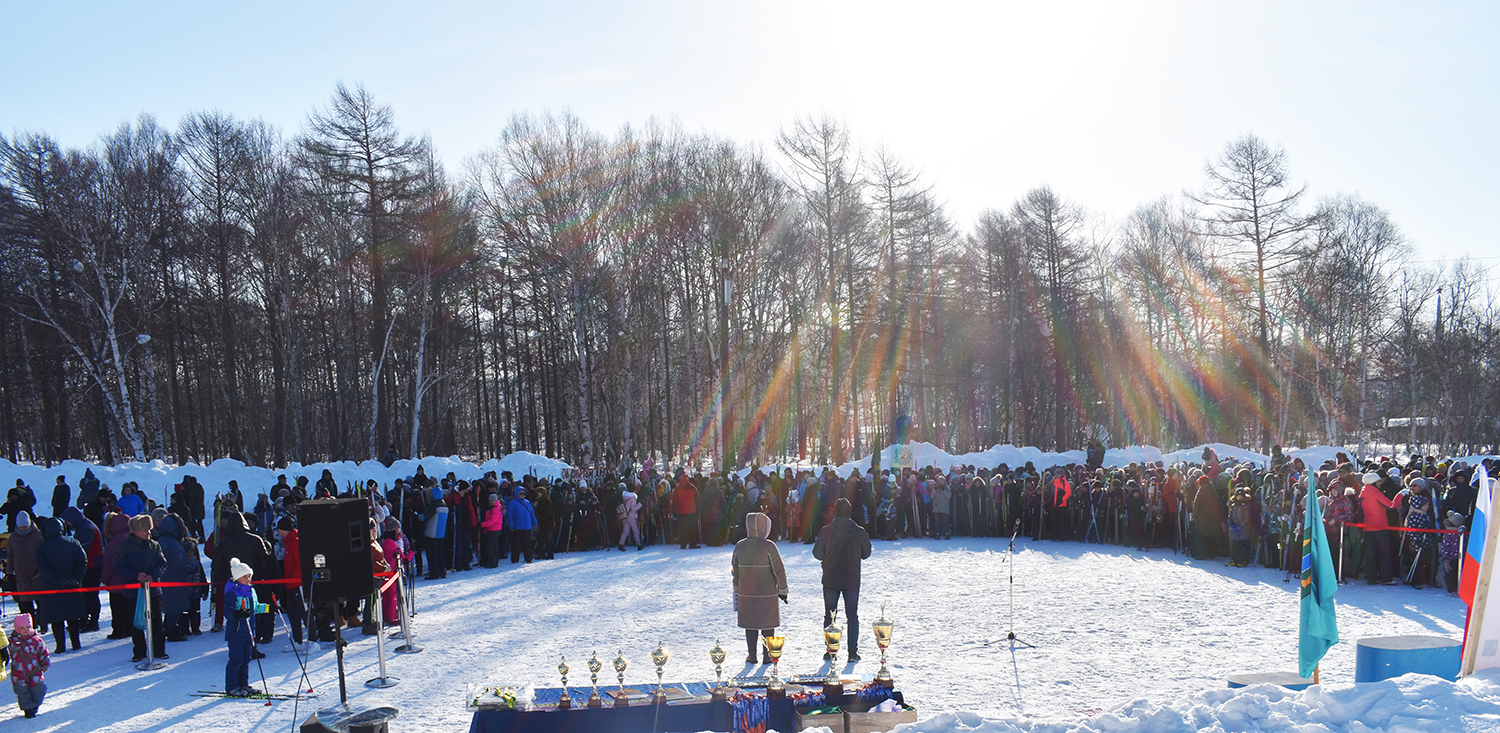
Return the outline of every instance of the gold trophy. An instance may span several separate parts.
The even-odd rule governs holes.
[[[764,636],[763,641],[768,655],[772,661],[772,670],[767,690],[767,697],[772,698],[785,698],[784,684],[779,677],[779,659],[781,658],[785,640],[784,636]]]
[[[615,707],[624,707],[629,705],[624,686],[624,678],[628,663],[623,657],[622,651],[618,651],[616,659],[613,662],[613,668],[617,673],[619,684],[619,691],[615,701]]]
[[[718,702],[727,698],[722,679],[722,663],[726,660],[727,654],[720,644],[720,640],[716,639],[716,643],[714,648],[710,650],[709,654],[711,661],[715,663],[716,678],[716,682],[713,692],[713,699]]]
[[[670,660],[670,654],[664,647],[663,643],[659,641],[658,647],[650,654],[650,658],[657,668],[658,674],[658,686],[653,697],[653,704],[665,704],[666,698],[663,687],[664,666]]]
[[[602,706],[602,700],[597,688],[598,674],[604,667],[597,657],[597,652],[594,652],[588,661],[587,666],[591,673],[592,692],[586,705],[591,708],[598,708]]]
[[[558,704],[558,709],[567,709],[571,708],[571,699],[568,693],[567,683],[567,679],[570,668],[566,661],[565,655],[563,656],[557,668],[562,678],[562,692]]]
[[[826,698],[832,704],[841,699],[843,693],[843,689],[837,666],[837,656],[841,645],[842,631],[840,627],[836,625],[836,609],[829,625],[823,629],[822,634],[826,649],[829,662],[829,667],[827,675],[823,683],[823,690]]]
[[[881,665],[875,678],[877,684],[887,687],[893,687],[893,680],[886,663],[886,653],[891,642],[893,630],[893,623],[884,617],[884,606],[882,606],[881,617],[872,626],[876,642],[880,650],[880,656]]]

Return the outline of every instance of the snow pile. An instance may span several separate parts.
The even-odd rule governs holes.
[[[1204,693],[1164,705],[1138,699],[1104,713],[1071,723],[1015,719],[985,719],[969,713],[948,713],[896,729],[896,733],[1009,733],[1013,731],[1032,733],[1152,733],[1172,731],[1285,731],[1289,733],[1392,731],[1435,733],[1500,729],[1500,676],[1482,675],[1455,682],[1422,675],[1410,675],[1374,683],[1321,685],[1297,693],[1269,685]]]
[[[129,463],[116,466],[101,466],[76,460],[68,460],[50,468],[28,464],[14,464],[0,458],[0,479],[7,490],[19,477],[37,493],[40,505],[49,502],[56,476],[64,475],[76,498],[78,482],[90,468],[98,479],[118,492],[124,482],[135,481],[146,495],[166,505],[172,487],[186,475],[195,476],[211,496],[225,491],[229,480],[236,480],[241,491],[249,500],[276,483],[277,474],[286,474],[290,483],[298,476],[307,476],[310,483],[316,482],[326,468],[341,489],[350,484],[374,479],[383,486],[389,486],[397,478],[411,477],[421,465],[429,476],[442,477],[451,471],[460,479],[475,479],[490,471],[510,471],[517,476],[529,473],[542,477],[557,477],[568,466],[565,462],[527,452],[517,452],[479,464],[467,462],[457,457],[429,457],[418,460],[398,460],[389,469],[377,461],[316,463],[305,466],[295,462],[282,469],[248,466],[235,459],[220,459],[205,467],[192,463],[174,467],[158,460],[147,463]]]
[[[1086,453],[1082,450],[1048,452],[1032,446],[997,445],[982,451],[954,455],[930,443],[914,442],[909,444],[913,454],[913,462],[916,467],[934,466],[946,470],[954,465],[971,465],[992,469],[1003,463],[1014,469],[1029,463],[1042,470],[1056,466],[1086,463]],[[1269,464],[1269,456],[1222,443],[1213,443],[1166,453],[1153,446],[1135,446],[1105,450],[1105,466],[1123,466],[1131,463],[1144,464],[1161,462],[1167,465],[1180,462],[1201,462],[1204,448],[1212,448],[1219,458],[1265,465]],[[1316,467],[1340,451],[1350,453],[1349,449],[1329,446],[1313,446],[1308,448],[1286,451],[1290,458],[1302,458],[1306,464]],[[873,456],[868,456],[845,464],[834,469],[842,477],[847,477],[853,470],[868,471]],[[891,466],[893,448],[889,446],[881,450],[881,466]]]

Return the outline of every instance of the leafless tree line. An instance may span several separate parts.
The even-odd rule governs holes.
[[[203,111],[170,130],[145,116],[84,149],[66,149],[42,132],[0,137],[0,241],[4,259],[0,339],[0,426],[10,460],[205,461],[227,456],[258,465],[440,453],[479,458],[528,449],[582,465],[646,460],[706,465],[849,460],[888,442],[895,416],[910,416],[911,437],[961,452],[1004,442],[1073,449],[1093,434],[1116,444],[1416,442],[1476,448],[1496,442],[1496,320],[1483,269],[1470,260],[1439,268],[1419,261],[1387,211],[1355,196],[1312,197],[1292,180],[1285,153],[1248,134],[1207,162],[1204,180],[1110,223],[1043,186],[981,216],[967,232],[955,225],[918,172],[887,149],[860,150],[845,125],[831,118],[795,119],[767,150],[657,122],[603,134],[572,114],[517,114],[502,127],[497,144],[451,173],[365,89],[341,86],[292,138],[263,122]]]

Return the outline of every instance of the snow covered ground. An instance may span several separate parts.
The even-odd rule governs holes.
[[[1011,588],[1005,541],[992,539],[877,541],[865,570],[861,604],[861,674],[873,675],[878,656],[868,629],[883,604],[896,625],[891,661],[897,684],[920,713],[919,731],[1107,731],[1124,733],[1191,730],[1424,731],[1500,730],[1500,676],[1451,683],[1424,676],[1357,686],[1352,684],[1356,638],[1410,633],[1460,637],[1465,606],[1441,590],[1345,585],[1338,594],[1341,642],[1325,658],[1322,687],[1294,694],[1267,687],[1226,691],[1225,676],[1234,672],[1295,670],[1298,623],[1296,587],[1277,571],[1194,561],[1165,550],[1141,552],[1072,543],[1017,541],[1014,632],[1038,649],[1011,648],[1005,641]],[[516,681],[555,686],[558,656],[565,653],[574,669],[570,683],[588,682],[582,662],[595,650],[608,661],[620,650],[631,663],[626,682],[651,683],[656,675],[646,655],[662,640],[673,654],[667,680],[712,680],[708,651],[719,638],[735,663],[743,659],[743,637],[731,612],[728,547],[684,551],[671,547],[561,555],[555,560],[460,573],[418,586],[416,627],[426,651],[388,660],[399,686],[378,692],[362,685],[377,674],[374,638],[355,635],[346,659],[352,699],[388,701],[402,710],[392,730],[467,730],[462,698],[466,683]],[[129,643],[86,634],[84,650],[56,658],[48,680],[52,690],[37,720],[22,720],[12,704],[0,713],[6,731],[289,730],[314,707],[189,697],[191,691],[222,688],[225,646],[206,633],[169,646],[170,668],[146,674],[128,665]],[[787,647],[782,674],[815,673],[821,663],[819,569],[808,546],[781,542],[792,590],[782,618]],[[272,691],[296,690],[300,673],[280,631],[263,669]],[[325,705],[338,700],[334,653],[316,653],[306,671]]]

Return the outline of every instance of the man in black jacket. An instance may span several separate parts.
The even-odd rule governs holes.
[[[150,515],[138,515],[129,520],[130,535],[118,549],[115,556],[113,584],[156,583],[164,579],[167,563],[160,545],[150,537],[154,525]],[[151,604],[152,656],[156,659],[167,659],[159,588],[152,587]],[[132,663],[146,659],[146,642],[144,630],[131,626],[133,653]],[[123,594],[129,601],[121,611],[129,618],[135,618],[137,593],[133,591]]]
[[[840,596],[843,596],[847,619],[846,624],[850,663],[861,660],[857,647],[859,629],[858,600],[862,560],[871,556],[871,544],[867,531],[850,518],[852,506],[848,500],[841,497],[834,504],[835,519],[820,531],[813,549],[813,556],[822,562],[822,580],[825,609],[824,626],[830,625]],[[831,654],[824,657],[832,659]]]
[[[203,522],[206,517],[205,490],[195,477],[185,475],[183,485],[183,498],[190,515],[187,519],[193,534],[201,543],[205,538]]]

